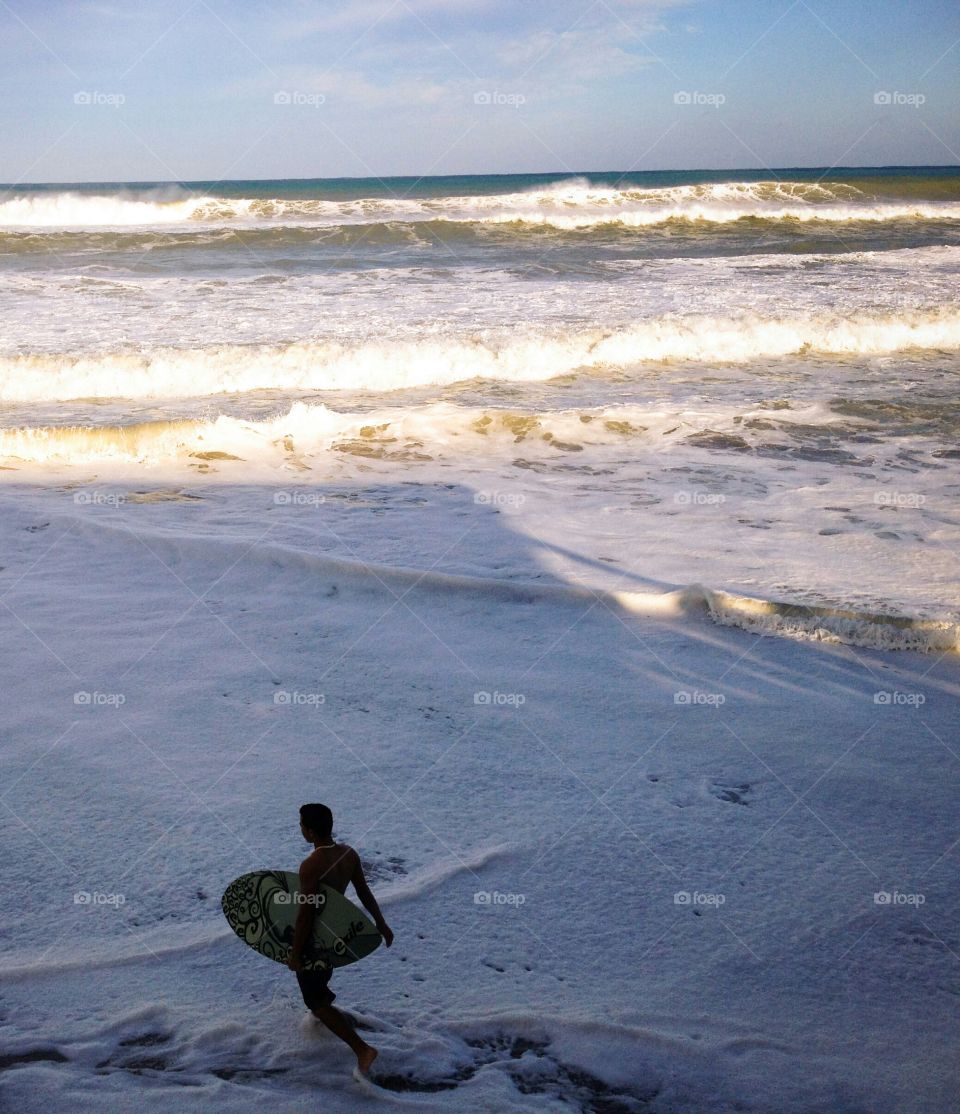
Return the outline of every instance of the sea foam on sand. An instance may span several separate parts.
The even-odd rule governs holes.
[[[2,494],[4,639],[4,892],[17,895],[0,933],[3,1053],[0,1092],[11,1110],[41,1111],[68,1098],[75,1111],[307,1110],[504,1110],[938,1112],[956,1109],[957,1083],[952,1033],[960,984],[956,869],[957,657],[801,641],[717,624],[704,606],[656,605],[568,584],[550,571],[540,542],[504,525],[456,484],[332,489],[326,506],[275,505],[268,487],[193,486],[105,506],[78,505],[64,488],[6,488]],[[357,846],[397,943],[336,974],[334,989],[381,1051],[370,1083],[353,1078],[349,1052],[307,1018],[292,973],[243,947],[221,917],[218,897],[230,879],[251,868],[294,868],[306,850],[297,830],[297,806],[313,798],[333,806],[338,836]],[[302,550],[272,538],[277,514],[302,540]]]

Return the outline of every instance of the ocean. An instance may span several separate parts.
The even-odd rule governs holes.
[[[355,483],[378,486],[381,510],[408,496],[409,484],[455,482],[541,544],[536,569],[502,568],[495,576],[540,576],[608,588],[700,586],[735,597],[756,616],[766,604],[814,608],[800,626],[882,644],[951,644],[957,629],[958,371],[960,367],[960,170],[928,168],[604,173],[329,180],[9,185],[0,194],[0,475],[5,483],[84,485],[93,501],[103,485],[275,483],[293,493]]]

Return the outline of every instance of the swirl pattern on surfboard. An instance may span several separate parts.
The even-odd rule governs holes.
[[[294,900],[284,872],[258,872],[241,876],[229,885],[223,895],[221,905],[228,922],[242,940],[265,956],[278,962],[286,964],[293,941],[293,927],[275,919],[277,894],[282,894],[287,899],[280,904],[287,905]]]

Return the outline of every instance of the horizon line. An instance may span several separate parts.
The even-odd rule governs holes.
[[[54,180],[0,183],[0,191],[9,192],[18,188],[57,186],[170,186],[192,184],[224,184],[287,182],[381,182],[403,180],[421,181],[484,178],[614,176],[622,178],[637,175],[670,174],[757,174],[766,171],[772,174],[783,171],[807,171],[823,170],[825,174],[850,171],[930,170],[960,170],[960,164],[894,164],[832,165],[788,165],[773,167],[713,168],[709,167],[613,170],[571,170],[472,172],[448,174],[395,174],[351,176],[347,175],[292,177],[219,178]]]

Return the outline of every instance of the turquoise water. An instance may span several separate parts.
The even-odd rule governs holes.
[[[575,178],[597,186],[644,189],[731,182],[754,182],[782,180],[807,183],[848,184],[880,198],[960,199],[960,169],[955,166],[935,167],[825,168],[786,168],[721,171],[589,171],[556,173],[367,178],[275,179],[129,183],[66,183],[30,185],[0,185],[2,193],[75,191],[93,194],[122,191],[155,191],[170,188],[234,198],[247,197],[319,198],[347,200],[365,197],[407,196],[417,198],[512,193],[547,187]]]

